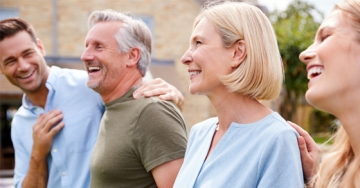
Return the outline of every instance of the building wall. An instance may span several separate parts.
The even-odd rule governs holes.
[[[95,0],[34,0],[30,1],[24,0],[0,0],[0,8],[17,8],[19,11],[19,16],[32,24],[36,30],[38,36],[42,41],[45,47],[48,56],[75,57],[80,57],[84,48],[84,39],[88,30],[87,23],[87,18],[93,10],[102,10],[111,8],[117,11],[130,12],[136,15],[144,15],[153,19],[153,30],[154,44],[153,57],[157,59],[173,60],[180,79],[181,88],[177,88],[182,91],[185,97],[186,102],[183,110],[183,114],[188,124],[189,128],[194,124],[213,115],[208,99],[203,96],[195,96],[188,93],[189,79],[186,66],[182,65],[180,61],[181,57],[188,47],[189,39],[191,34],[193,21],[201,8],[200,3],[194,0]],[[57,15],[55,16],[57,29],[53,27],[54,3],[57,4]],[[57,32],[57,37],[52,36]],[[55,50],[53,45],[57,43]]]

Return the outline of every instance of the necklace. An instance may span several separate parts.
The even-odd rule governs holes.
[[[218,131],[219,129],[219,122],[217,122],[215,130]]]

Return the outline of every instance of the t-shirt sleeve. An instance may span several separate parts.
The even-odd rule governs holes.
[[[270,142],[268,142],[266,148],[263,153],[258,168],[259,175],[259,179],[258,188],[276,188],[281,187],[302,188],[304,187],[302,167],[301,164],[300,154],[297,143],[296,135],[293,130],[286,130],[281,132],[278,134],[274,135]]]
[[[140,158],[145,168],[149,172],[154,168],[164,163],[184,157],[187,141],[187,134],[186,125],[179,111],[171,103],[164,101],[154,101],[145,108],[140,115],[134,131],[133,141],[135,154]]]

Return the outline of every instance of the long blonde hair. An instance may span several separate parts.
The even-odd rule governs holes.
[[[354,152],[352,146],[351,146],[349,137],[344,128],[340,127],[335,137],[335,140],[333,145],[329,152],[323,157],[316,175],[313,178],[310,182],[310,187],[321,188],[337,188],[335,187],[347,188],[360,187],[360,161],[359,157],[355,158]],[[342,11],[344,16],[343,18],[351,24],[358,33],[360,39],[360,0],[345,0],[344,2],[337,4],[333,10],[338,10]]]
[[[351,146],[349,138],[344,128],[340,127],[335,137],[334,143],[328,153],[323,156],[320,166],[316,174],[312,179],[309,187],[322,188],[334,188],[339,186],[341,181],[341,185],[347,188],[354,187],[356,186],[350,186],[349,187],[350,183],[355,183],[355,177],[359,176],[359,170],[354,168],[355,165],[354,154],[353,150]],[[347,174],[346,180],[342,178],[346,170],[348,175]],[[343,185],[346,184],[346,186]]]

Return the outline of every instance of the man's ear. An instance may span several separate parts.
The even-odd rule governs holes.
[[[244,40],[240,40],[236,42],[233,47],[234,51],[233,56],[233,63],[232,61],[231,65],[233,68],[237,67],[243,62],[246,57],[247,54],[246,49],[245,41]]]
[[[129,51],[128,57],[128,61],[127,66],[132,66],[137,64],[140,58],[140,49],[136,48],[131,48]]]
[[[46,54],[45,48],[44,47],[40,39],[38,37],[36,40],[36,44],[43,56],[47,55]]]

